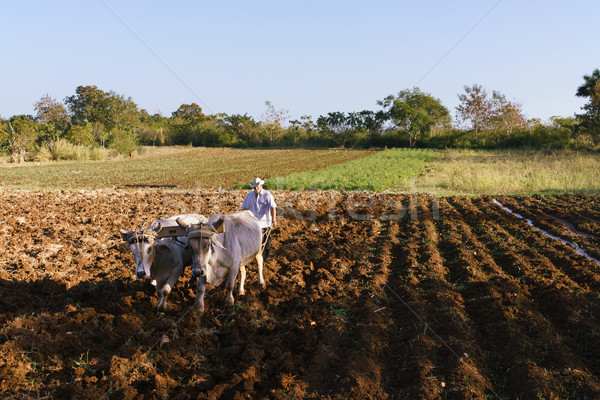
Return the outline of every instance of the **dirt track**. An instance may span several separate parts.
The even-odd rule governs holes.
[[[196,193],[151,191],[129,192],[36,192],[0,191],[0,396],[20,398],[217,399],[295,398],[454,399],[511,398],[581,399],[600,398],[600,266],[560,242],[547,237],[493,203],[491,198],[433,198],[425,196],[325,193],[275,193],[281,214],[279,227],[273,234],[273,256],[266,268],[267,290],[260,290],[253,267],[249,268],[245,297],[237,297],[234,309],[224,307],[225,289],[209,287],[206,298],[207,311],[202,317],[190,310],[195,293],[189,270],[173,291],[166,314],[156,314],[157,298],[149,281],[134,280],[133,256],[118,235],[118,229],[148,225],[152,220],[186,212],[225,213],[237,210],[246,192]],[[547,231],[568,240],[600,260],[600,196],[557,196],[553,197],[497,198],[500,202]]]

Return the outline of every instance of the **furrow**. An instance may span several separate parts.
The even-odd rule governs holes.
[[[490,384],[482,373],[482,367],[478,349],[473,346],[474,340],[471,326],[465,314],[463,300],[460,294],[450,286],[446,279],[448,273],[438,250],[439,234],[432,219],[426,218],[427,214],[423,212],[424,219],[417,221],[402,221],[398,245],[391,251],[394,255],[391,268],[391,280],[390,285],[402,300],[393,310],[397,313],[402,313],[405,325],[407,312],[412,320],[412,326],[403,339],[410,346],[411,352],[404,355],[405,373],[399,381],[400,397],[427,396],[457,396],[461,398],[473,398],[484,397]],[[419,202],[426,210],[430,204],[428,198],[420,198]]]
[[[573,244],[585,251],[592,257],[598,259],[600,258],[600,239],[594,235],[579,231],[570,224],[569,220],[573,220],[573,218],[563,213],[560,214],[567,219],[562,219],[548,214],[548,212],[540,209],[528,199],[517,199],[510,197],[501,197],[501,201],[503,205],[508,207],[515,212],[532,221],[535,226],[544,230],[554,236],[556,236]],[[599,263],[596,263],[596,267],[600,268]]]
[[[506,373],[512,366],[524,364],[524,358],[505,351],[507,341],[520,339],[523,343],[525,339],[507,323],[511,320],[510,313],[502,303],[507,299],[505,293],[510,293],[507,300],[513,302],[519,292],[519,282],[503,271],[488,254],[487,249],[473,233],[470,226],[466,224],[462,217],[448,201],[442,199],[441,206],[443,214],[439,222],[441,234],[439,247],[446,264],[452,270],[450,283],[463,296],[465,307],[464,311],[465,317],[473,328],[472,339],[490,386],[494,392],[505,394],[514,393],[514,387],[510,387]],[[521,299],[527,298],[521,294]]]
[[[589,348],[573,341],[569,330],[550,319],[541,297],[551,295],[556,281],[556,277],[544,277],[546,267],[540,267],[530,262],[531,256],[526,244],[531,241],[522,236],[518,240],[504,229],[505,216],[494,214],[495,209],[482,205],[482,211],[477,210],[478,200],[473,205],[469,199],[454,201],[454,206],[466,215],[474,215],[470,228],[479,235],[479,239],[485,244],[496,263],[515,278],[519,285],[514,292],[503,293],[493,287],[490,295],[497,296],[504,308],[511,346],[507,348],[515,359],[514,365],[524,367],[531,376],[545,377],[562,374],[571,369],[582,370],[585,375],[591,377],[595,375],[596,366],[589,357]],[[559,393],[564,388],[540,386],[536,380],[529,380],[521,383],[528,387],[527,391],[531,393]],[[595,392],[599,387],[596,379],[589,379],[586,384],[576,380],[572,384],[574,388]],[[561,280],[560,287],[568,287],[577,289],[577,285],[567,280]],[[501,368],[514,368],[505,363]],[[520,375],[525,371],[518,369]],[[487,221],[482,215],[488,215]]]

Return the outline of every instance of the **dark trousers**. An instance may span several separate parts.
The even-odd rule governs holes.
[[[265,261],[269,258],[271,247],[271,239],[270,234],[267,239],[267,233],[269,228],[263,228],[262,231],[262,239],[261,244],[264,244],[263,255],[263,261]]]

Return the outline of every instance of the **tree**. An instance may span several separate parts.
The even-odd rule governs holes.
[[[105,114],[105,121],[103,121],[104,126],[110,131],[116,129],[130,132],[134,129],[139,127],[140,123],[140,114],[137,106],[130,97],[126,98],[122,95],[117,94],[111,91],[109,92],[106,100],[107,106]]]
[[[162,144],[168,143],[169,138],[169,118],[165,117],[158,113],[151,115],[144,108],[140,112],[140,120],[142,125],[138,133],[138,139],[141,144],[152,144],[154,147],[157,143]]]
[[[132,132],[134,128],[138,127],[140,122],[140,113],[136,105],[130,98],[126,98],[113,92],[105,92],[99,89],[95,86],[79,86],[76,90],[76,94],[65,98],[65,101],[72,115],[71,122],[75,125],[84,126],[89,123],[94,124],[94,130],[101,128],[105,133],[93,135],[102,138],[102,142],[108,137],[113,130]],[[119,136],[123,135],[119,132]]]
[[[469,122],[475,133],[480,131],[489,127],[489,122],[491,118],[492,104],[488,98],[485,90],[480,85],[474,84],[472,87],[464,86],[465,93],[457,95],[461,103],[456,107],[457,113],[457,119],[462,122]]]
[[[70,142],[77,145],[81,145],[88,146],[92,145],[95,141],[99,142],[103,147],[104,141],[99,138],[95,137],[93,124],[88,123],[84,125],[70,125],[70,126],[65,135],[65,138]]]
[[[372,134],[382,134],[384,124],[387,118],[385,112],[381,111],[376,112],[368,110],[364,110],[359,112],[353,112],[347,113],[349,117],[351,126],[355,129],[363,129]]]
[[[9,119],[8,124],[8,132],[9,150],[11,154],[11,158],[13,162],[23,162],[27,153],[28,152],[34,149],[38,134],[35,122],[31,116],[19,115]]]
[[[283,136],[283,140],[286,145],[315,145],[319,143],[321,137],[318,131],[317,126],[310,115],[302,115],[299,120],[291,120],[290,125]]]
[[[505,130],[510,135],[515,128],[523,128],[527,126],[527,121],[522,112],[522,105],[515,101],[508,101],[502,93],[495,91],[493,91],[491,100],[490,101],[491,106],[490,117],[490,127],[494,129]]]
[[[319,129],[325,137],[327,139],[335,143],[340,147],[345,147],[349,141],[356,141],[354,134],[353,124],[350,116],[346,116],[346,114],[342,112],[331,112],[326,116],[320,116],[317,120],[317,125]]]
[[[263,121],[262,125],[269,140],[271,144],[276,140],[280,140],[283,135],[284,131],[283,126],[289,117],[289,113],[287,110],[283,109],[276,110],[272,103],[270,101],[266,101],[265,104],[267,106],[267,110],[263,115]]]
[[[378,102],[385,110],[389,119],[395,128],[403,131],[408,134],[409,142],[409,147],[414,147],[419,137],[431,131],[434,126],[449,121],[450,118],[448,109],[442,105],[440,100],[435,98],[429,94],[422,92],[418,87],[411,90],[401,90],[396,97],[391,95]]]
[[[479,85],[475,84],[471,87],[465,86],[465,93],[459,95],[460,104],[456,107],[458,119],[462,122],[468,122],[475,133],[485,130],[490,129],[505,131],[506,133],[511,134],[515,128],[523,128],[527,127],[527,120],[523,114],[522,110],[522,106],[519,102],[507,100],[505,95],[497,91],[492,91],[492,97],[488,97],[487,92]]]
[[[566,128],[571,130],[572,131],[575,126],[576,126],[578,121],[576,117],[569,117],[551,116],[550,119],[552,126],[560,128]]]
[[[316,124],[312,121],[312,116],[306,115],[300,116],[300,120],[291,120],[290,123],[293,127],[304,130],[308,134],[309,134],[316,129]]]
[[[206,115],[202,112],[202,108],[196,103],[188,104],[182,104],[176,111],[172,113],[172,118],[180,118],[190,123],[195,123],[204,121],[206,119]]]
[[[230,115],[224,116],[223,121],[226,132],[236,137],[248,145],[259,145],[261,141],[259,134],[259,125],[252,117],[247,115],[233,114],[235,115]]]
[[[584,75],[583,80],[584,78],[584,83],[577,88],[576,96],[581,97],[592,97],[595,92],[595,88],[597,84],[600,80],[600,69],[595,69],[591,75]]]
[[[76,89],[76,94],[65,98],[64,100],[68,107],[72,115],[71,120],[74,125],[82,126],[89,122],[104,122],[107,105],[105,103],[106,93],[94,86],[78,86]]]
[[[34,108],[36,112],[36,120],[42,123],[47,124],[52,135],[56,139],[67,131],[69,124],[69,116],[66,108],[63,104],[52,98],[49,94],[45,94],[39,101],[34,104]]]
[[[583,131],[590,134],[596,145],[600,142],[600,69],[595,69],[591,75],[584,76],[584,83],[577,88],[576,96],[580,97],[589,98],[588,103],[581,108],[586,112],[585,113],[577,115],[580,120],[579,128]]]
[[[0,117],[0,148],[4,149],[8,147],[9,141],[9,122],[4,120]]]

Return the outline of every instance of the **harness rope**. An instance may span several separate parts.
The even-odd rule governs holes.
[[[266,233],[262,234],[262,237],[264,237],[264,241],[261,243],[261,247],[260,251],[261,255],[263,252],[272,230],[272,226],[269,226],[265,232]]]

